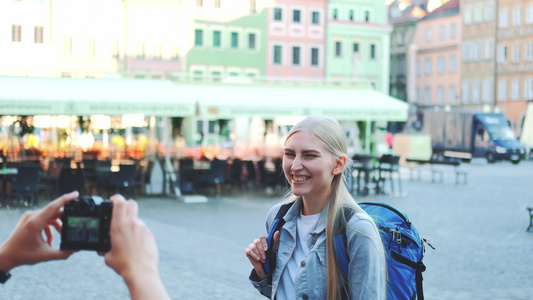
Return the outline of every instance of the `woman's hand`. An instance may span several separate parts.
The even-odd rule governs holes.
[[[33,264],[50,260],[67,259],[74,251],[67,251],[52,248],[53,233],[51,227],[52,225],[60,234],[62,229],[60,218],[62,214],[62,209],[64,205],[78,197],[78,192],[71,192],[60,197],[39,210],[25,212],[8,239],[0,248],[0,270],[7,272],[13,268],[22,265]],[[46,237],[46,241],[43,236],[43,232]]]
[[[268,248],[267,240],[265,236],[261,236],[259,239],[255,239],[245,250],[246,255],[253,266],[258,276],[261,280],[266,279],[267,275],[264,270],[263,264],[266,260],[266,252]],[[278,231],[274,233],[273,240],[273,249],[277,249],[277,246],[279,242],[279,238],[280,232]]]

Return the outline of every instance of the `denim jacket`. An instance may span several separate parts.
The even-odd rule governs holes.
[[[374,227],[374,221],[365,213],[355,213],[350,220],[346,229],[348,251],[350,258],[348,279],[350,294],[350,299],[385,299],[386,295],[385,273],[383,268],[384,264],[381,260],[383,256],[383,248],[379,242],[380,237]],[[327,292],[326,273],[326,256],[325,223],[326,213],[324,209],[320,216],[315,230],[311,232],[311,238],[307,241],[310,251],[305,260],[300,263],[297,270],[295,281],[295,299],[326,299]],[[280,282],[281,275],[294,251],[297,239],[296,232],[296,221],[301,209],[301,201],[300,197],[284,216],[286,222],[280,231],[280,240],[278,248],[276,268],[272,276],[272,285],[268,285],[267,279],[260,280],[253,268],[250,277],[251,283],[261,294],[275,300],[275,295]],[[268,232],[281,204],[277,204],[268,212],[266,225]]]

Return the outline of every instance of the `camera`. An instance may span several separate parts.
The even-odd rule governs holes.
[[[95,250],[101,252],[105,252],[109,251],[111,247],[110,240],[110,226],[112,211],[112,203],[109,201],[97,196],[94,196],[90,198],[86,197],[74,200],[68,203],[64,207],[61,219],[63,224],[62,228],[60,249],[67,250]]]

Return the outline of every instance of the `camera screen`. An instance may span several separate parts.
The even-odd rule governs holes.
[[[89,217],[69,216],[67,221],[67,225],[68,229],[67,236],[68,240],[72,242],[91,243],[99,243],[99,218]]]

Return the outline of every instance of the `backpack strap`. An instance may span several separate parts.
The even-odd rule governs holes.
[[[294,203],[295,202],[291,202],[285,204],[281,206],[275,217],[271,226],[270,231],[267,238],[267,242],[268,248],[266,254],[266,260],[263,264],[263,268],[268,278],[269,285],[272,283],[272,276],[271,276],[274,271],[276,267],[277,254],[272,247],[273,241],[273,237],[275,232],[280,230],[285,223],[284,217],[287,212]]]
[[[334,231],[334,235],[333,240],[335,249],[336,257],[340,265],[344,275],[347,279],[348,274],[349,256],[347,248],[347,244],[346,225],[349,221],[355,212],[354,210],[344,206],[343,211],[346,223],[341,223]]]

